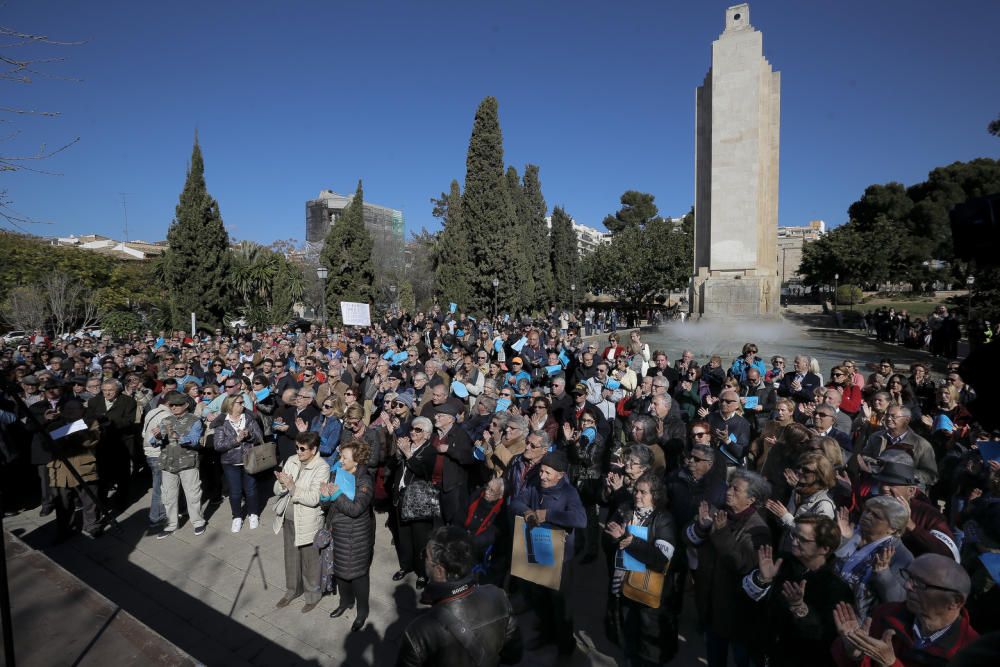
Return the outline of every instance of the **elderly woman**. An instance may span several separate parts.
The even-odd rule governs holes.
[[[410,572],[417,573],[417,587],[422,588],[426,585],[427,577],[424,566],[423,552],[433,528],[436,516],[418,520],[403,521],[401,515],[401,500],[407,486],[417,480],[431,482],[435,460],[435,450],[430,444],[433,434],[433,424],[427,417],[415,417],[410,426],[409,435],[396,438],[396,451],[388,463],[391,483],[391,492],[393,508],[390,517],[390,524],[400,569],[392,577],[393,581],[400,581]]]
[[[229,489],[229,498],[233,517],[231,531],[235,533],[241,531],[244,516],[248,516],[250,529],[256,529],[259,524],[259,500],[257,490],[257,478],[244,470],[244,454],[264,438],[260,426],[244,408],[244,397],[240,394],[225,397],[222,403],[220,417],[216,418],[213,443],[214,449],[221,454],[222,467]]]
[[[622,595],[623,582],[628,575],[624,558],[626,554],[652,572],[664,573],[674,553],[677,542],[677,533],[672,515],[666,509],[666,495],[660,479],[653,473],[647,472],[635,481],[632,507],[623,506],[617,509],[608,522],[605,532],[617,545],[610,585],[608,612],[610,624],[615,630],[613,639],[624,649],[626,665],[659,665],[669,661],[676,654],[678,638],[674,614],[664,601],[670,591],[670,586],[664,586],[661,593],[661,604],[655,609],[634,601]],[[644,537],[637,535],[634,527],[643,529]]]
[[[296,435],[296,455],[287,459],[281,471],[275,473],[274,492],[278,499],[275,505],[276,519],[274,525],[275,533],[283,532],[286,587],[286,593],[275,605],[279,608],[286,607],[294,599],[304,594],[306,603],[301,612],[306,613],[317,607],[321,599],[319,551],[313,546],[314,537],[323,524],[323,512],[320,501],[321,487],[330,479],[330,467],[322,458],[319,452],[320,437],[317,433],[306,431]]]
[[[833,465],[822,453],[810,452],[800,456],[794,468],[786,471],[785,475],[790,484],[794,482],[790,498],[784,503],[774,499],[767,500],[766,508],[780,523],[785,531],[785,537],[782,541],[782,550],[786,551],[792,546],[788,541],[789,532],[794,528],[796,518],[808,514],[821,515],[833,520],[835,516],[835,504],[829,492],[836,485],[837,480]]]
[[[839,576],[852,588],[855,609],[861,617],[867,616],[875,605],[888,602],[901,602],[906,598],[901,571],[914,559],[911,553],[903,544],[900,537],[906,529],[910,518],[908,506],[891,496],[877,496],[866,501],[856,529],[848,520],[848,511],[844,508],[838,510],[837,518],[842,536],[841,545],[836,552]]]
[[[699,505],[698,515],[685,531],[685,539],[696,551],[697,567],[694,571],[695,593],[699,617],[706,630],[707,658],[709,667],[726,667],[730,647],[737,667],[749,665],[753,644],[760,638],[755,636],[755,625],[751,622],[754,604],[746,596],[738,595],[744,577],[756,567],[758,548],[771,543],[770,530],[757,509],[770,497],[770,485],[761,475],[735,467],[731,472],[724,508],[712,508],[705,500]]]
[[[369,612],[370,568],[373,556],[375,524],[372,503],[374,492],[373,480],[366,470],[370,451],[368,443],[360,440],[352,440],[340,446],[340,467],[355,477],[355,495],[353,500],[339,490],[336,484],[328,482],[322,486],[323,497],[332,497],[327,513],[326,526],[333,534],[333,551],[334,571],[340,596],[338,607],[330,614],[330,618],[338,618],[357,603],[357,613],[350,630],[355,633],[364,627]]]

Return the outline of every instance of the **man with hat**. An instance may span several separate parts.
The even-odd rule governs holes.
[[[906,597],[903,603],[886,603],[875,608],[870,620],[862,624],[849,604],[840,602],[834,610],[834,619],[841,639],[832,644],[834,662],[844,667],[858,665],[865,667],[884,665],[899,667],[948,664],[959,651],[977,638],[979,634],[972,628],[965,606],[971,587],[970,575],[953,559],[936,554],[925,554],[914,559],[902,572]]]
[[[881,459],[878,471],[873,474],[872,478],[879,487],[881,495],[890,495],[909,507],[909,521],[905,531],[901,537],[903,543],[915,557],[927,553],[935,553],[958,560],[960,555],[953,534],[944,517],[921,493],[918,480],[911,459],[907,462]]]
[[[516,516],[522,516],[529,527],[557,528],[566,531],[560,589],[554,590],[531,583],[526,583],[526,594],[540,618],[542,626],[539,640],[531,648],[536,649],[547,643],[554,641],[557,645],[560,659],[565,660],[572,653],[575,643],[573,638],[572,615],[567,607],[563,589],[571,584],[574,549],[574,529],[584,529],[587,524],[586,512],[578,492],[567,477],[568,459],[564,452],[558,450],[546,454],[541,459],[538,476],[527,483],[523,489],[511,499],[511,512]]]
[[[187,504],[188,512],[195,536],[205,533],[205,522],[201,510],[201,488],[198,450],[203,429],[201,420],[190,412],[187,397],[179,392],[173,392],[166,397],[166,404],[171,413],[150,430],[150,445],[162,448],[160,456],[161,480],[161,496],[167,519],[166,525],[156,538],[161,539],[169,537],[178,528],[179,487],[183,488]]]
[[[433,420],[435,428],[432,444],[436,453],[431,479],[432,484],[441,490],[439,498],[441,515],[445,525],[460,525],[466,510],[465,506],[469,496],[469,468],[476,463],[471,440],[465,431],[457,426],[458,416],[461,412],[461,408],[452,402],[447,400],[435,407]],[[436,391],[444,387],[434,387]]]

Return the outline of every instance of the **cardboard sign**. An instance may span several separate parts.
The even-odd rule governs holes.
[[[532,555],[529,559],[529,547],[527,540],[526,524],[523,517],[517,516],[514,524],[511,569],[511,575],[554,590],[560,588],[566,536],[566,531],[556,528],[543,528],[544,533],[538,533],[531,546]],[[546,565],[538,562],[540,555],[548,559],[546,540],[551,547],[551,563]]]
[[[340,304],[343,323],[348,326],[371,326],[370,309],[369,304],[365,303],[347,302],[342,301]]]

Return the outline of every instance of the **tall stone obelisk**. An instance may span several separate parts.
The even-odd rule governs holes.
[[[747,3],[727,8],[724,31],[712,46],[712,66],[696,93],[695,275],[692,282],[691,313],[710,317],[776,317],[778,312],[780,293],[777,253],[777,225],[780,103],[780,76],[763,56],[762,34],[751,26]]]

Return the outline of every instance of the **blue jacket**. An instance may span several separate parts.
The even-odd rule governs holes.
[[[318,433],[320,437],[320,453],[324,458],[328,458],[334,455],[338,449],[341,433],[342,424],[341,420],[334,417],[326,418],[322,415],[319,415],[313,419],[309,430]],[[324,426],[324,419],[327,420]]]
[[[574,528],[585,528],[587,524],[586,513],[576,488],[569,483],[569,476],[565,475],[553,488],[542,488],[540,478],[533,479],[521,492],[511,500],[511,510],[514,515],[523,516],[527,510],[546,509],[546,521],[541,525],[548,528],[558,528],[566,530],[567,534],[564,553],[564,561],[570,560],[574,554]]]

